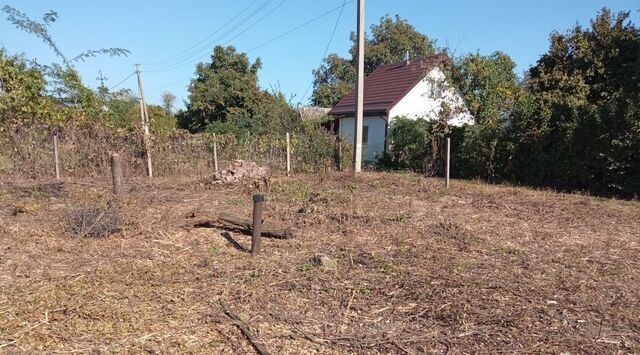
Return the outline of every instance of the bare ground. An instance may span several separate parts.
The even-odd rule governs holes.
[[[5,181],[0,186],[0,352],[99,353],[246,353],[256,352],[235,321],[224,311],[223,304],[245,323],[258,342],[271,353],[291,354],[464,353],[640,353],[640,203],[457,181],[450,190],[443,190],[441,181],[400,174],[366,174],[357,178],[344,174],[275,179],[267,196],[267,220],[295,228],[295,240],[264,239],[262,255],[253,258],[248,252],[250,236],[204,228],[189,230],[180,227],[189,212],[201,206],[250,217],[252,188],[212,186],[198,179],[137,180],[127,186],[127,195],[118,203],[123,219],[122,231],[106,238],[81,238],[68,227],[72,210],[90,204],[108,204],[110,188],[97,181],[67,181],[61,184]],[[337,271],[321,267],[313,259],[319,252],[337,261]]]

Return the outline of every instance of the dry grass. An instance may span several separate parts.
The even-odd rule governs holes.
[[[193,180],[139,180],[127,186],[127,195],[118,204],[124,220],[121,233],[102,239],[75,238],[67,232],[67,214],[76,206],[107,203],[110,187],[65,182],[64,194],[28,193],[14,187],[0,189],[0,352],[250,353],[255,351],[220,304],[225,304],[242,319],[271,353],[409,353],[640,353],[640,261],[640,207],[638,203],[455,181],[451,190],[442,190],[440,181],[395,174],[366,174],[357,178],[338,174],[275,179],[267,203],[266,218],[296,228],[296,240],[263,240],[264,254],[252,258],[247,252],[251,238],[204,228],[187,231],[178,227],[190,211],[203,205],[249,217],[251,189],[247,187],[225,188]],[[312,262],[317,254],[325,254],[338,262],[337,272]],[[14,216],[12,206],[30,206]]]

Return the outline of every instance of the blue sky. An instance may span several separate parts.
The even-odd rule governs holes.
[[[158,104],[163,91],[172,91],[181,101],[187,98],[187,87],[197,62],[208,60],[214,44],[231,44],[254,59],[259,56],[264,63],[259,80],[263,88],[278,88],[295,101],[307,102],[307,97],[302,97],[312,80],[312,70],[318,67],[339,13],[335,11],[288,35],[255,49],[262,44],[341,5],[344,0],[247,0],[225,1],[189,0],[177,1],[140,1],[2,0],[0,4],[13,6],[26,13],[33,19],[39,19],[48,10],[58,11],[60,18],[50,31],[66,55],[72,56],[89,48],[120,47],[132,51],[131,56],[124,58],[99,57],[77,65],[85,83],[96,88],[99,69],[108,79],[106,86],[110,87],[118,83],[134,70],[134,63],[153,63],[170,58],[166,63],[142,65],[146,100]],[[446,1],[424,0],[367,0],[367,27],[386,14],[403,16],[419,30],[437,41],[438,45],[454,49],[457,55],[478,51],[485,55],[497,50],[507,52],[517,64],[519,74],[531,66],[548,47],[549,34],[554,30],[564,31],[577,23],[586,25],[604,5],[615,11],[631,11],[634,23],[640,23],[640,0],[450,0]],[[22,33],[8,23],[3,13],[0,23],[0,44],[11,53],[22,53],[43,63],[49,63],[55,59],[50,50],[33,36]],[[351,44],[349,37],[356,25],[356,2],[351,2],[345,6],[329,51],[345,56]],[[202,45],[218,40],[180,61],[175,57],[209,36],[253,2],[246,12]],[[137,90],[133,76],[119,87]],[[233,26],[254,12],[255,16],[233,31]]]

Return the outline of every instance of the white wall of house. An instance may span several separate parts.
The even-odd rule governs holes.
[[[386,127],[387,121],[384,117],[366,116],[364,120],[363,126],[367,132],[367,141],[363,141],[363,160],[367,163],[373,162],[385,152]],[[355,119],[352,117],[340,118],[340,136],[349,141],[350,142],[354,142],[355,130]]]
[[[453,125],[459,126],[466,123],[470,124],[473,122],[473,118],[466,108],[464,101],[457,90],[447,83],[445,73],[439,68],[435,68],[426,75],[425,79],[421,81],[399,102],[392,108],[389,115],[391,124],[394,118],[405,116],[409,118],[424,118],[430,120],[437,120],[440,112],[442,103],[446,102],[452,109],[461,111],[448,122]]]
[[[426,75],[425,79],[421,81],[390,110],[389,117],[381,117],[367,116],[364,120],[364,127],[368,127],[368,141],[363,143],[363,160],[368,163],[373,162],[382,155],[385,150],[385,142],[387,131],[387,124],[392,125],[395,118],[404,116],[411,119],[423,118],[430,120],[437,120],[442,107],[442,103],[446,102],[452,109],[459,112],[450,119],[449,124],[457,126],[473,123],[473,117],[469,112],[459,92],[447,83],[445,73],[439,68],[435,68]],[[354,125],[355,119],[350,117],[340,119],[340,136],[353,143],[355,129]]]

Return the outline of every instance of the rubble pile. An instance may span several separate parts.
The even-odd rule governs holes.
[[[228,169],[216,172],[213,177],[214,183],[238,183],[244,181],[261,181],[269,177],[268,168],[260,166],[254,162],[241,160],[234,160],[230,165]]]

